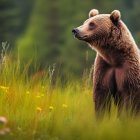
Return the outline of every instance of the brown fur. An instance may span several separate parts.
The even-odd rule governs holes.
[[[97,53],[94,65],[93,83],[94,87],[94,94],[95,108],[96,112],[99,112],[105,110],[105,108],[110,108],[111,100],[112,96],[116,105],[118,105],[120,110],[124,107],[127,109],[131,108],[133,112],[138,113],[140,112],[140,55],[139,50],[131,34],[125,24],[121,21],[120,17],[121,17],[119,10],[115,10],[110,14],[98,14],[97,10],[92,10],[89,14],[89,19],[85,21],[83,25],[77,28],[78,30],[78,34],[76,34],[76,37],[87,42],[91,48],[95,49]]]

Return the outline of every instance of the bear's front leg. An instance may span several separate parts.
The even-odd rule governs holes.
[[[94,90],[94,96],[95,108],[95,112],[97,116],[98,117],[103,116],[105,112],[109,112],[108,113],[110,112],[111,102],[111,98],[110,94],[108,90],[104,89],[105,90]]]
[[[111,101],[111,92],[109,88],[110,88],[111,78],[112,74],[112,70],[109,68],[108,64],[104,61],[102,57],[97,54],[95,61],[94,67],[93,80],[93,91],[95,106],[95,111],[97,116],[103,115],[105,111],[110,111]]]

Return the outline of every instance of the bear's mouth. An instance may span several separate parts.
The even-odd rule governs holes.
[[[85,40],[89,37],[87,35],[81,36],[78,34],[77,34],[73,36],[76,36],[74,37],[80,40]]]

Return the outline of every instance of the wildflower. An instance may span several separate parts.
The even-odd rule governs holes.
[[[44,97],[44,94],[41,94],[41,97]]]
[[[26,94],[30,94],[30,92],[28,91],[26,91]]]
[[[42,109],[41,107],[37,107],[36,109],[39,113],[40,111],[41,113]]]
[[[49,109],[50,111],[54,109],[54,107],[53,106],[49,106]]]
[[[0,129],[0,135],[5,135],[10,132],[10,128],[2,128],[4,129]]]
[[[9,87],[4,86],[0,86],[0,89],[6,92],[8,92],[9,88]]]
[[[0,131],[0,135],[4,135],[10,132],[10,128],[6,127],[7,122],[8,122],[6,118],[2,116],[0,116],[0,124],[1,126]]]
[[[65,104],[62,104],[63,109],[64,108],[65,108],[69,107]]]
[[[8,90],[6,88],[5,92],[8,93]]]
[[[36,98],[41,98],[41,96],[39,95],[37,95]]]
[[[7,124],[8,121],[7,120],[5,117],[1,116],[0,119],[0,124]]]
[[[5,135],[6,134],[3,128],[1,131],[0,129],[0,135]]]
[[[0,86],[0,88],[4,90],[8,90],[10,88],[5,86]]]

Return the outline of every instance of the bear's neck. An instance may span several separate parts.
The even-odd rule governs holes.
[[[132,60],[136,61],[136,59],[139,61],[138,59],[140,59],[139,56],[140,55],[136,53],[140,52],[138,50],[138,48],[131,34],[130,33],[129,31],[128,34],[129,35],[123,35],[125,36],[121,35],[123,36],[118,40],[114,38],[114,40],[110,40],[109,43],[97,45],[98,44],[90,44],[91,48],[95,49],[96,51],[104,60],[105,61],[112,66],[116,67],[117,66],[121,66],[127,61],[134,61]],[[134,57],[135,55],[135,59]]]

